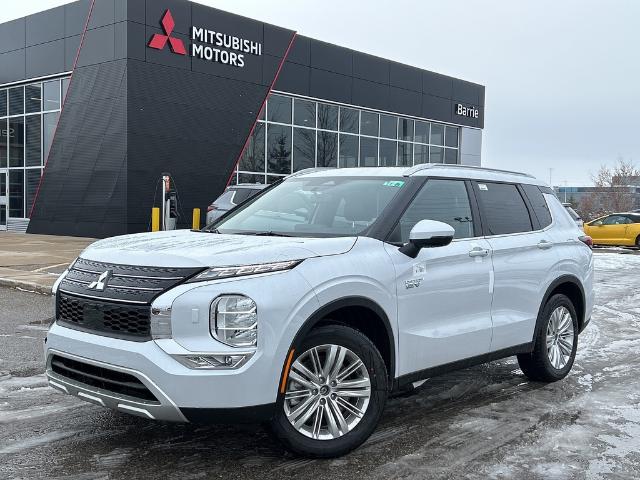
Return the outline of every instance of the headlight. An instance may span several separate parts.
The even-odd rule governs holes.
[[[207,269],[189,280],[189,282],[194,282],[212,280],[242,276],[276,272],[292,269],[299,264],[302,260],[287,261],[253,265],[237,266],[215,267]]]
[[[210,330],[213,336],[223,343],[236,347],[249,347],[257,345],[257,307],[255,303],[251,298],[241,295],[223,295],[213,301],[210,308]]]

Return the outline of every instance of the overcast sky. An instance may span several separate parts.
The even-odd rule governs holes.
[[[484,166],[522,170],[548,180],[551,167],[555,185],[590,183],[590,175],[602,164],[613,164],[619,156],[640,163],[640,23],[640,0],[520,0],[392,0],[198,0],[202,3],[292,29],[304,35],[481,84],[486,85],[486,112],[482,160]],[[64,0],[5,1],[0,12],[0,23],[68,2]]]

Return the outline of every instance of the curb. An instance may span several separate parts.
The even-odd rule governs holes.
[[[5,287],[9,288],[20,289],[39,294],[50,296],[51,294],[51,286],[47,286],[33,282],[24,281],[5,278],[0,278],[0,287]]]

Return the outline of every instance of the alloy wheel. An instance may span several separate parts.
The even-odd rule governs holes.
[[[549,362],[555,369],[560,370],[566,366],[570,359],[573,351],[574,337],[574,329],[573,320],[571,314],[567,308],[563,306],[559,306],[551,314],[547,328],[546,343]]]
[[[351,350],[342,346],[331,344],[326,344],[313,347],[300,355],[292,365],[288,378],[284,399],[284,412],[289,422],[300,433],[315,440],[330,440],[338,438],[353,430],[365,415],[371,396],[371,383],[368,371],[363,361]]]

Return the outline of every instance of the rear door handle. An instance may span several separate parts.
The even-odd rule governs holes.
[[[484,249],[480,247],[475,247],[469,251],[469,256],[472,257],[485,257],[489,255],[489,251],[488,249]]]
[[[553,243],[546,240],[541,240],[537,245],[538,248],[543,249],[548,249],[552,247],[553,245]]]

